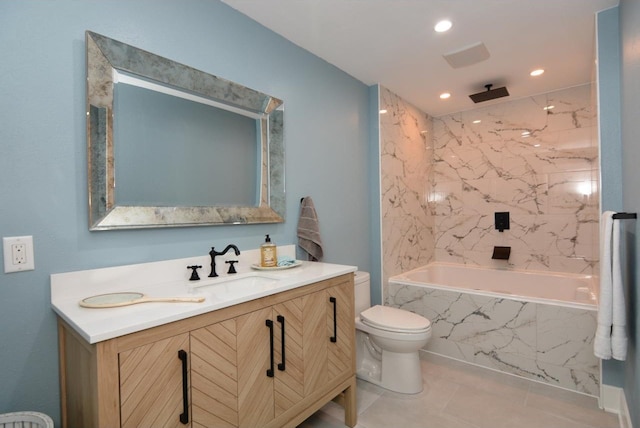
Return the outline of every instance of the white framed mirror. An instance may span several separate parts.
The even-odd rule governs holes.
[[[95,33],[86,31],[87,70],[87,115],[89,214],[90,230],[262,223],[284,222],[285,202],[284,175],[283,102],[271,96]]]

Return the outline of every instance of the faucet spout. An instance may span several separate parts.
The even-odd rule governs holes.
[[[229,244],[222,252],[215,251],[215,247],[211,247],[209,254],[211,258],[211,273],[207,276],[212,277],[217,277],[215,258],[217,256],[226,254],[229,250],[233,249],[236,256],[240,256],[240,251],[237,246],[233,244]]]
[[[228,253],[227,252],[231,249],[233,249],[235,253],[236,257],[240,255],[240,251],[237,246],[233,244],[229,244],[223,251],[222,254]]]

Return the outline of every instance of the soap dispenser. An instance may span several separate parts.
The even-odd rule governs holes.
[[[269,235],[267,233],[264,243],[260,246],[261,264],[260,262],[261,267],[277,267],[277,252],[276,245],[272,243]]]

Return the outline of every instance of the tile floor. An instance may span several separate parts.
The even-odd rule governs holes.
[[[595,398],[515,377],[430,354],[423,353],[422,368],[425,389],[420,394],[407,395],[390,392],[358,379],[358,428],[385,428],[389,427],[418,428],[619,428],[618,416],[599,409]],[[330,403],[303,423],[297,428],[330,428],[343,427],[343,409],[335,403]]]

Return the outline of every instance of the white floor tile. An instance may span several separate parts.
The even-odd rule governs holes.
[[[427,353],[421,361],[424,389],[420,394],[407,395],[395,393],[358,379],[357,388],[358,428],[386,428],[391,427],[414,428],[550,428],[615,428],[619,427],[617,415],[599,410],[595,398],[545,385]],[[299,428],[331,428],[344,427],[344,410],[336,403],[330,403],[302,424]]]

